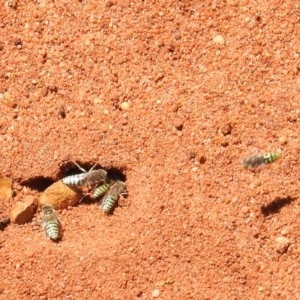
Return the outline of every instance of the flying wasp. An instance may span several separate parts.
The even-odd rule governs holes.
[[[272,153],[268,153],[258,156],[253,156],[243,161],[243,166],[246,168],[255,168],[264,165],[272,163],[279,159],[281,157],[281,153],[274,152]]]
[[[126,186],[124,182],[120,181],[116,181],[110,188],[109,190],[100,203],[100,205],[105,213],[107,214],[111,213],[116,205],[120,195],[122,194],[126,194]]]
[[[91,197],[94,199],[98,198],[108,192],[111,186],[111,184],[107,182],[106,182],[102,184],[97,187],[93,192],[93,193]]]
[[[89,189],[100,184],[101,183],[105,182],[107,177],[107,172],[103,169],[93,170],[96,165],[96,164],[88,171],[87,171],[81,167],[76,163],[75,163],[80,170],[84,172],[84,173],[77,174],[68,176],[62,179],[62,182],[67,185],[72,186],[81,186],[88,187]]]
[[[61,227],[60,222],[57,216],[56,215],[55,210],[53,206],[49,204],[45,204],[47,205],[43,205],[42,210],[41,216],[43,229],[44,229],[46,238],[49,239],[56,241],[56,240],[60,239],[61,235]]]

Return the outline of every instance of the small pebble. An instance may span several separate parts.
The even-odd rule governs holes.
[[[241,211],[242,214],[246,214],[249,213],[250,209],[248,206],[242,206]]]
[[[5,4],[7,7],[12,9],[16,9],[18,4],[18,0],[7,0],[5,3]]]
[[[260,233],[259,228],[257,227],[253,227],[252,230],[252,234],[254,238],[258,238]]]
[[[281,230],[281,232],[282,236],[287,236],[285,235],[289,234],[290,230],[289,232],[289,228],[285,228]]]
[[[279,144],[282,145],[286,144],[287,143],[287,139],[286,136],[283,136],[279,137]]]
[[[96,97],[93,101],[94,105],[98,105],[103,102],[102,101],[99,97]]]
[[[231,198],[231,203],[237,203],[239,200],[240,199],[236,196],[235,196]]]
[[[4,92],[3,96],[4,94],[4,99],[6,100],[10,100],[12,97],[10,93],[6,91],[7,92]]]
[[[154,298],[158,298],[159,297],[161,293],[160,290],[156,289],[154,291],[153,289],[152,296]]]
[[[290,245],[290,240],[287,238],[283,236],[280,236],[275,239],[276,245],[276,251],[281,254],[285,253],[288,249],[288,248]]]
[[[223,45],[225,44],[225,40],[222,35],[217,35],[213,37],[213,42],[217,44]]]
[[[0,198],[11,198],[12,196],[12,181],[8,178],[4,176],[0,175]]]
[[[10,219],[12,223],[20,224],[18,225],[24,224],[32,220],[33,218],[34,212],[34,208],[30,205],[26,203],[22,202],[17,202],[13,208],[10,213]]]
[[[177,117],[173,123],[175,128],[179,131],[181,131],[183,128],[183,120],[182,120],[178,118]]]
[[[57,181],[51,185],[40,195],[38,203],[40,207],[41,207],[46,204],[50,204],[54,206],[55,209],[65,209],[71,206],[77,205],[83,195],[80,189],[76,187],[70,187],[66,185],[61,181]]]
[[[224,136],[229,135],[230,135],[232,130],[232,126],[231,124],[227,124],[221,127],[221,132]]]
[[[124,111],[127,111],[129,109],[130,105],[128,102],[122,102],[120,105],[120,109]]]
[[[26,195],[25,197],[24,195],[24,200],[22,201],[28,205],[33,206],[37,206],[37,202],[35,197],[31,195]]]
[[[63,105],[60,105],[58,109],[58,114],[61,118],[65,118],[66,117],[66,113],[65,109]]]

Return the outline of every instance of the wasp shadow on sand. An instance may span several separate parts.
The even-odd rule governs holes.
[[[296,200],[296,198],[294,197],[289,196],[285,197],[278,197],[266,206],[262,205],[261,210],[262,214],[266,217],[270,215],[279,213],[282,208],[286,206],[291,204],[292,202]]]

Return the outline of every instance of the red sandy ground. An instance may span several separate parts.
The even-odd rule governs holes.
[[[49,1],[1,0],[0,5],[0,105],[1,109],[0,124],[1,172],[13,180],[15,195],[12,199],[0,202],[1,217],[6,217],[15,202],[31,195],[37,198],[41,192],[27,183],[40,178],[60,180],[74,161],[88,166],[96,162],[106,169],[116,168],[125,174],[129,195],[121,199],[112,216],[104,216],[95,203],[84,202],[75,207],[57,212],[64,228],[62,242],[54,243],[45,239],[43,231],[32,222],[24,225],[9,224],[0,234],[0,299],[150,299],[154,296],[163,299],[299,299],[300,227],[299,185],[300,49],[300,7],[298,1],[207,1],[91,0]],[[255,172],[243,169],[241,161],[252,154],[281,150],[283,154],[280,160]],[[122,102],[128,102],[130,106],[126,112],[119,107]],[[224,38],[224,44],[213,41],[217,34]],[[286,239],[282,249],[277,240],[278,236]]]

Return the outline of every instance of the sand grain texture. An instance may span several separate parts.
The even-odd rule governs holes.
[[[299,121],[300,117],[299,54],[300,45],[299,6],[295,1],[271,1],[258,4],[254,1],[88,1],[9,1],[0,2],[1,37],[0,44],[0,121],[1,173],[13,181],[14,198],[0,201],[1,218],[5,219],[16,202],[29,195],[36,199],[52,183],[63,178],[75,161],[86,168],[96,163],[107,170],[115,169],[126,175],[127,198],[122,197],[112,216],[105,216],[94,202],[84,200],[76,206],[58,212],[63,230],[62,240],[57,244],[45,239],[43,230],[30,223],[22,225],[8,224],[0,233],[0,299],[167,299],[297,299],[300,281],[298,273],[300,260],[299,181]],[[242,160],[250,156],[279,150],[282,154],[281,160],[257,170],[244,170]],[[287,242],[278,245],[278,237]]]

